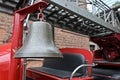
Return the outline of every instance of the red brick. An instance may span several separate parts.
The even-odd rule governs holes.
[[[11,15],[0,12],[0,44],[3,44],[3,40],[4,42],[6,40],[7,42],[7,38],[10,36],[8,35],[12,35],[10,33],[11,31],[9,30],[12,30],[13,19],[13,15]]]
[[[62,48],[67,48],[65,47],[74,48],[72,47],[77,48],[89,49],[89,37],[84,35],[69,31],[60,29],[61,28],[55,28],[55,40],[57,47]]]

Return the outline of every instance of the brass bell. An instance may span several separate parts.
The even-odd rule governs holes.
[[[61,53],[57,48],[54,43],[53,38],[53,31],[52,27],[49,23],[40,21],[37,21],[32,23],[28,32],[28,34],[23,45],[15,54],[15,58],[49,58],[54,57],[52,58],[58,57],[62,57],[62,54]]]

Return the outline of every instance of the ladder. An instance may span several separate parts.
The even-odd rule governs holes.
[[[120,29],[115,27],[114,25],[107,22],[107,19],[106,21],[95,15],[94,15],[86,10],[83,9],[76,5],[75,5],[67,0],[44,0],[49,4],[47,8],[45,8],[43,12],[45,15],[46,20],[51,23],[55,25],[59,25],[56,27],[60,27],[60,28],[76,32],[77,33],[78,33],[90,36],[91,37],[101,36],[108,35],[114,33],[120,33]],[[33,18],[31,19],[35,20],[34,16]],[[33,14],[31,15],[35,16],[35,14]]]
[[[55,27],[57,27],[68,30],[76,32],[82,34],[87,35],[91,37],[101,36],[108,35],[114,33],[120,33],[120,24],[117,19],[117,18],[113,9],[112,9],[108,6],[101,0],[88,0],[84,1],[76,0],[73,1],[78,1],[79,3],[80,4],[76,5],[72,2],[69,2],[72,0],[44,0],[49,4],[47,8],[45,8],[43,12],[45,15],[46,20],[54,25],[58,25]],[[14,8],[18,5],[16,4],[20,4],[18,0],[0,0],[0,2],[1,6],[0,11],[5,12],[11,14],[13,14]],[[88,12],[88,11],[83,9],[79,6],[77,5],[83,4],[87,4],[85,3],[89,3],[91,4],[93,9],[92,13]],[[31,14],[31,18],[32,20],[36,20],[35,15],[36,17],[37,13],[36,11],[35,13]],[[119,24],[116,27],[116,20]],[[29,1],[28,1],[26,5],[29,4]]]

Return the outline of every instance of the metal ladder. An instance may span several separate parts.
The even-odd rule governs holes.
[[[76,32],[78,33],[87,35],[91,37],[101,36],[108,35],[112,33],[120,33],[120,24],[116,16],[115,11],[108,6],[101,0],[89,0],[83,1],[79,0],[75,0],[73,1],[78,1],[79,3],[80,4],[76,5],[72,2],[69,2],[72,0],[44,0],[49,4],[48,6],[43,12],[45,15],[46,20],[51,23],[58,26],[55,27],[60,27],[60,28]],[[17,4],[18,4],[18,0],[0,0],[0,3],[2,8],[0,8],[1,11],[11,14],[13,14],[14,9]],[[78,6],[79,5],[87,4],[87,3],[91,4],[93,9],[92,13],[91,13],[86,10],[85,10]],[[36,20],[37,11],[30,16],[32,16],[31,19]]]
[[[96,15],[95,13],[94,15],[86,10],[83,9],[76,5],[72,3],[67,0],[44,0],[49,4],[47,8],[45,8],[43,12],[45,15],[45,17],[47,21],[53,23],[51,24],[59,25],[56,27],[58,27],[68,30],[73,31],[78,33],[87,35],[91,37],[98,36],[102,36],[107,35],[113,33],[120,33],[120,29],[119,27],[115,27],[113,24],[109,23],[111,21],[107,20],[112,18],[108,18],[111,14],[111,12],[109,11],[110,13],[105,13],[108,15],[106,15],[103,13],[102,12]],[[89,1],[94,5],[92,6],[97,6],[99,0],[92,0],[94,1]],[[33,18],[31,19],[35,20],[34,16]],[[97,3],[93,3],[96,1],[97,1]],[[35,14],[33,14],[31,15],[35,16]],[[104,16],[99,16],[102,14]],[[111,16],[114,18],[114,15]],[[107,12],[106,9],[105,11]],[[112,9],[108,9],[110,10]],[[114,20],[116,20],[115,18]]]

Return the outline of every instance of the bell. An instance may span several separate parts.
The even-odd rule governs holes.
[[[52,58],[58,57],[62,57],[62,54],[61,53],[56,47],[53,40],[53,31],[52,27],[49,23],[40,21],[37,21],[32,23],[28,32],[28,34],[23,45],[15,54],[15,58],[49,58],[54,57]]]

